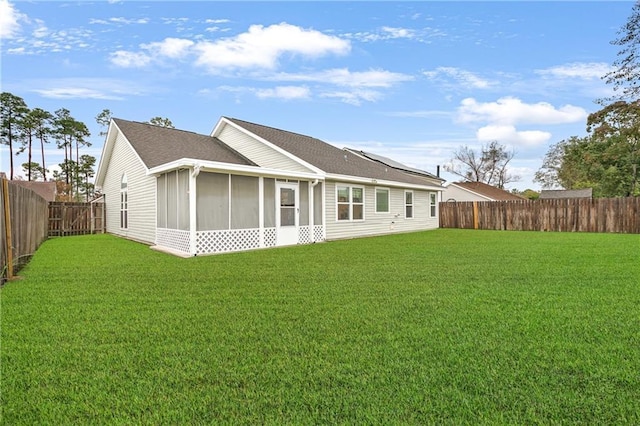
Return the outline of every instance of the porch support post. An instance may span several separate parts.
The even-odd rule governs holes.
[[[264,177],[260,176],[259,179],[259,195],[258,193],[259,201],[259,247],[265,247],[264,240]]]
[[[309,210],[308,214],[309,220],[310,239],[312,243],[315,242],[314,221],[314,206],[315,202],[314,191],[315,185],[311,182],[306,183],[308,186],[309,202],[308,204]],[[317,185],[317,179],[316,182]]]
[[[193,172],[189,174],[189,223],[190,245],[190,254],[195,256],[197,254],[196,249],[197,214],[196,207],[197,206],[196,199],[196,188],[197,176],[200,170],[198,166],[195,166]]]

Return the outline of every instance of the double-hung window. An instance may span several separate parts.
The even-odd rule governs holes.
[[[336,187],[337,213],[337,220],[339,221],[364,220],[364,187],[339,185]]]
[[[436,217],[437,215],[437,197],[435,193],[430,193],[430,217]]]
[[[390,210],[389,205],[389,188],[376,188],[375,191],[376,213],[389,213]]]
[[[405,190],[405,218],[409,219],[414,217],[414,210],[413,212],[414,204],[414,195],[413,191],[411,191],[407,190],[406,192]]]

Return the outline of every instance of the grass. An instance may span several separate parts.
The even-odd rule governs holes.
[[[640,235],[438,230],[417,233],[186,259],[155,252],[142,245],[106,235],[58,238],[46,241],[22,273],[23,279],[9,283],[1,290],[1,403],[3,424],[296,424],[636,424],[640,423]]]

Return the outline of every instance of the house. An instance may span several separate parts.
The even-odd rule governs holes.
[[[539,199],[557,199],[580,198],[592,198],[592,188],[584,188],[586,189],[568,190],[543,190],[541,191]]]
[[[308,243],[344,238],[438,228],[438,201],[443,181],[432,175],[403,170],[399,162],[394,167],[352,150],[337,148],[316,138],[223,116],[209,136],[119,119],[111,120],[96,175],[96,185],[105,197],[107,232],[149,244],[176,254],[188,256]]]
[[[502,189],[480,182],[457,182],[446,185],[442,195],[442,201],[455,201],[459,202],[470,201],[521,201],[526,199]]]
[[[34,181],[14,180],[10,183],[21,186],[30,190],[41,196],[43,198],[48,202],[52,202],[56,200],[57,191],[56,182],[52,181],[45,182],[41,181]]]

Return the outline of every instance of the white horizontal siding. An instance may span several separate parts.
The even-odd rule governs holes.
[[[283,154],[269,147],[263,143],[237,129],[230,125],[225,125],[219,134],[218,138],[250,160],[262,167],[297,172],[310,172],[310,170]]]
[[[131,239],[151,244],[155,243],[156,223],[156,178],[145,174],[146,168],[123,135],[119,132],[116,138],[110,160],[106,171],[103,189],[106,199],[106,226],[107,232]],[[128,228],[123,230],[120,226],[120,195],[121,181],[123,173],[126,173],[128,182]]]
[[[443,191],[442,196],[442,201],[455,201],[459,202],[478,201],[491,201],[490,198],[479,195],[456,186],[450,185]]]
[[[404,188],[388,188],[390,192],[390,208],[388,213],[375,213],[375,186],[365,185],[365,216],[364,221],[336,221],[336,185],[343,183],[332,181],[327,181],[325,186],[326,214],[326,236],[328,240],[334,239],[349,238],[364,236],[424,230],[437,228],[439,224],[438,217],[430,217],[429,191],[413,190],[414,196],[414,214],[412,219],[405,219]]]

